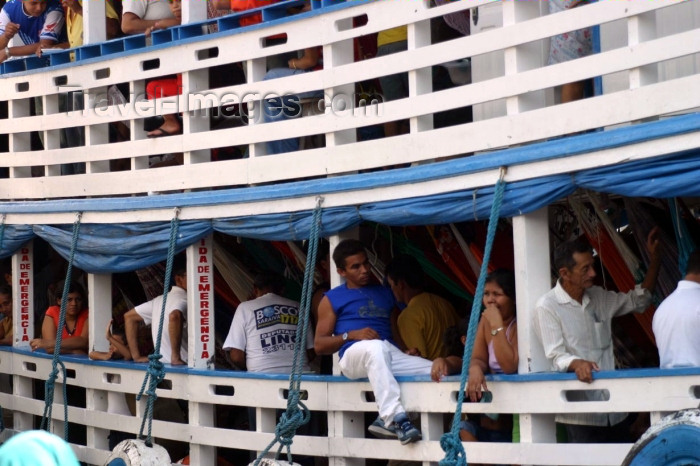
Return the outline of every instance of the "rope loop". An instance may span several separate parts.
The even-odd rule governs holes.
[[[466,455],[463,448],[458,434],[455,436],[453,432],[447,432],[442,435],[440,439],[440,446],[446,453],[445,457],[439,462],[439,466],[466,466],[467,462],[466,459]]]
[[[72,279],[72,272],[75,254],[77,248],[82,212],[78,212],[73,227],[71,246],[61,302],[52,363],[52,370],[47,380],[45,387],[45,406],[40,428],[49,432],[51,428],[52,410],[54,395],[54,388],[55,382],[58,376],[58,368],[60,367],[63,379],[62,389],[63,395],[64,417],[64,440],[68,441],[69,428],[68,419],[67,384],[65,366],[60,357],[60,352],[62,341],[63,330],[65,326],[66,310],[69,291]]]
[[[471,310],[463,357],[459,392],[452,424],[451,431],[443,435],[440,442],[445,454],[445,458],[439,462],[439,466],[467,466],[466,453],[459,438],[459,427],[464,399],[469,366],[477,331],[489,261],[495,237],[506,184],[504,179],[508,168],[504,166],[500,168],[499,178],[495,186],[493,199],[487,231],[484,253]]]
[[[157,397],[156,389],[165,377],[164,365],[161,361],[162,356],[160,350],[164,321],[167,299],[172,275],[172,271],[176,247],[179,224],[180,209],[176,206],[171,223],[170,234],[164,281],[164,292],[162,296],[162,303],[157,336],[154,346],[153,353],[148,356],[149,364],[146,370],[146,374],[140,390],[136,398],[139,401],[144,393],[148,396],[146,408],[140,429],[138,439],[144,438],[144,429],[147,423],[147,433],[144,442],[148,447],[152,447],[152,424],[154,409],[154,404]]]

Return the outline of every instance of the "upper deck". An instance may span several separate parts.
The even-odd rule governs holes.
[[[493,405],[470,404],[464,411],[520,413],[521,442],[496,449],[486,443],[466,446],[470,463],[618,465],[631,445],[556,445],[553,413],[613,411],[663,412],[698,406],[698,370],[645,370],[602,373],[590,388],[609,390],[606,402],[567,402],[566,393],[582,387],[572,374],[529,374],[546,368],[527,319],[536,299],[550,287],[548,206],[580,188],[623,196],[700,197],[700,114],[700,3],[688,1],[601,1],[549,16],[545,2],[463,0],[436,7],[423,0],[332,1],[311,0],[312,10],[289,17],[287,8],[303,2],[288,0],[261,9],[264,23],[241,28],[238,14],[207,21],[200,2],[186,2],[183,26],[100,43],[99,29],[88,24],[104,13],[87,8],[87,44],[79,49],[0,64],[0,136],[0,164],[9,174],[0,180],[1,255],[13,255],[16,294],[15,321],[29,317],[35,285],[31,243],[18,254],[18,247],[38,235],[67,257],[70,246],[70,225],[80,211],[83,225],[78,265],[89,272],[91,348],[106,349],[102,336],[111,312],[111,273],[133,269],[165,258],[164,240],[175,208],[183,221],[178,245],[188,249],[188,259],[214,263],[212,233],[269,240],[299,240],[309,236],[311,209],[323,197],[323,234],[334,242],[364,220],[386,225],[420,225],[488,219],[494,186],[504,168],[508,188],[500,216],[511,218],[519,313],[520,375],[495,378],[488,383],[494,395]],[[260,451],[273,437],[276,409],[285,407],[286,379],[212,370],[203,350],[215,319],[201,320],[201,303],[211,299],[195,288],[189,294],[190,345],[193,355],[186,369],[168,367],[168,381],[158,396],[189,401],[191,419],[185,424],[156,420],[155,436],[189,443],[194,464],[213,464],[217,446]],[[294,452],[330,458],[330,464],[362,465],[367,458],[418,460],[429,466],[443,457],[439,444],[445,414],[453,412],[459,384],[454,378],[438,385],[422,379],[402,380],[402,394],[410,410],[420,413],[425,441],[410,447],[364,437],[363,414],[376,410],[366,381],[350,382],[341,377],[308,376],[304,382],[311,410],[328,413],[328,436],[299,436]],[[75,446],[84,462],[99,464],[106,457],[107,429],[138,430],[144,403],[136,406],[137,417],[107,412],[109,393],[138,393],[145,365],[93,362],[69,356],[72,383],[86,388],[86,407],[70,406],[70,420],[89,426],[86,445]],[[49,357],[28,352],[22,340],[13,349],[0,351],[0,372],[14,375],[12,393],[0,393],[0,405],[14,412],[14,428],[30,429],[44,402],[31,396],[33,382],[49,373]],[[550,37],[592,25],[597,49],[591,56],[555,65],[547,64]],[[295,76],[264,81],[270,57],[313,47],[323,49],[323,69]],[[322,99],[305,99],[302,118],[269,124],[260,121],[260,100],[268,95],[319,91]],[[407,51],[358,61],[359,38],[403,25],[407,26]],[[254,406],[259,424],[255,432],[222,428],[214,415],[221,406]],[[408,72],[409,97],[385,102],[380,94],[359,94],[378,77]],[[150,117],[170,113],[181,114],[183,134],[149,140],[143,123]],[[144,96],[147,80],[181,73],[182,95],[148,102]],[[443,40],[434,26],[444,16],[470,11],[471,34]],[[557,87],[585,79],[596,81],[593,97],[560,104]],[[303,148],[294,152],[267,154],[266,142],[290,137],[303,138]],[[407,121],[407,134],[370,139],[384,123]],[[77,127],[85,132],[78,147],[65,147],[61,133]],[[237,83],[214,67],[239,64],[246,80]],[[84,110],[65,110],[69,91],[84,95]],[[151,166],[157,156],[183,154],[173,166]],[[128,140],[116,141],[109,128],[119,122],[128,128]],[[212,282],[211,273],[189,270],[191,283]],[[64,164],[85,164],[84,174],[60,174]],[[109,100],[111,86],[121,87],[126,103]],[[265,38],[287,35],[284,43],[265,47]]]
[[[9,61],[2,65],[0,100],[7,103],[8,118],[0,120],[0,134],[7,134],[7,153],[0,158],[0,165],[9,169],[9,178],[0,180],[0,199],[8,201],[118,197],[123,210],[148,210],[141,219],[170,219],[170,207],[187,202],[188,195],[169,202],[142,199],[148,192],[198,192],[197,209],[184,209],[182,218],[216,218],[223,214],[216,206],[226,203],[226,217],[260,212],[257,204],[273,194],[256,195],[246,187],[284,183],[278,191],[285,201],[264,207],[269,213],[310,209],[316,195],[326,195],[326,207],[444,193],[492,185],[498,177],[498,166],[507,166],[509,183],[677,153],[698,147],[695,123],[677,132],[680,125],[668,124],[662,131],[642,130],[634,137],[611,140],[608,130],[668,118],[700,108],[698,92],[698,6],[693,2],[600,2],[554,15],[543,15],[547,7],[539,2],[462,1],[434,8],[424,1],[327,2],[313,1],[311,11],[287,18],[286,7],[300,3],[287,1],[262,9],[265,23],[239,28],[237,15],[157,31],[151,39],[141,35],[86,45],[75,51],[76,62],[69,62],[71,51]],[[577,60],[546,67],[550,36],[594,25],[600,52]],[[317,46],[323,47],[323,70],[263,82],[267,57]],[[263,125],[259,118],[262,96],[321,90],[323,97],[304,104],[303,118]],[[404,24],[408,29],[408,51],[356,62],[360,37]],[[365,90],[378,76],[408,71],[409,98],[384,103],[377,94],[360,101],[360,82]],[[430,19],[471,9],[472,34],[437,43]],[[148,140],[143,120],[155,114],[180,112],[184,134]],[[155,101],[144,99],[145,81],[177,73],[182,75],[182,95]],[[556,86],[591,78],[597,81],[595,97],[557,105]],[[266,155],[266,141],[288,137],[301,137],[313,147],[289,153]],[[92,217],[89,211],[113,210],[111,202],[70,204],[86,212],[85,222],[129,221],[126,215],[100,213]],[[390,138],[368,139],[373,129],[386,122],[409,120],[410,132]],[[6,204],[6,213],[57,213],[65,203]],[[241,64],[247,82],[228,85],[226,78],[208,70],[221,64]],[[352,174],[412,163],[410,181],[390,172],[352,182]],[[148,169],[150,155],[183,153],[181,165]],[[85,128],[79,147],[63,147],[60,133],[77,125]],[[129,141],[110,143],[109,123],[122,122],[130,129]],[[65,111],[64,99],[68,90],[84,94],[85,110]],[[445,65],[466,72],[448,84],[434,82],[433,75],[445,72]],[[85,175],[61,176],[60,164],[85,163]],[[108,99],[109,87],[120,84],[128,102],[119,105]],[[597,130],[584,144],[570,142],[565,136]],[[286,34],[286,43],[265,47],[265,38]],[[472,109],[473,121],[448,115]],[[28,216],[23,222],[11,214],[9,223],[44,223]],[[230,110],[227,117],[209,118],[212,109],[224,114],[222,107]],[[71,216],[51,215],[51,221],[73,221]],[[201,13],[192,5],[185,21]],[[238,201],[257,201],[253,208],[242,207]],[[226,149],[236,148],[230,160],[221,155]],[[225,85],[211,90],[210,78]],[[338,193],[336,182],[352,184]],[[127,171],[110,172],[110,166],[119,165]],[[302,188],[290,181],[311,180]],[[32,132],[38,132],[42,142],[32,141]],[[465,59],[471,59],[471,83]],[[413,185],[408,193],[400,187],[408,182]],[[545,146],[526,147],[557,139]],[[208,32],[215,23],[219,32]],[[439,177],[439,186],[429,183]]]

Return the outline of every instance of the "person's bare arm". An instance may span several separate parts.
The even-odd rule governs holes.
[[[147,362],[147,357],[142,357],[139,350],[138,343],[138,324],[143,321],[142,317],[137,313],[135,309],[131,309],[124,315],[125,331],[127,343],[131,357],[135,362]]]
[[[288,65],[290,68],[295,69],[304,70],[315,67],[318,64],[320,56],[318,47],[312,47],[304,50],[304,55],[300,58],[294,58],[289,60]]]
[[[220,10],[230,10],[230,1],[228,0],[208,0],[211,1],[215,8],[215,9]]]
[[[157,21],[155,20],[144,20],[135,14],[130,12],[125,12],[122,16],[121,25],[121,29],[123,33],[129,35],[145,33],[148,29],[154,27]]]
[[[168,319],[168,332],[171,344],[172,351],[171,354],[171,365],[184,365],[187,363],[182,360],[180,355],[183,323],[183,317],[180,310],[174,310],[170,312]]]
[[[106,18],[106,36],[107,40],[113,39],[119,36],[120,32],[120,24],[118,20],[114,18]]]
[[[113,355],[113,352],[111,351],[104,352],[100,351],[91,351],[88,355],[89,359],[94,360],[101,360],[106,361],[111,359]]]
[[[661,262],[661,247],[659,239],[659,227],[657,226],[652,229],[648,234],[646,246],[650,256],[650,264],[641,287],[646,289],[652,294],[656,285]]]
[[[235,348],[231,348],[229,352],[229,356],[232,362],[236,368],[243,371],[247,370],[246,360],[246,356],[244,351]]]
[[[439,382],[444,376],[454,374],[461,372],[462,364],[462,358],[458,356],[448,356],[444,358],[440,357],[435,359],[431,368],[431,377],[433,381]]]
[[[30,346],[33,351],[43,349],[48,352],[53,351],[55,344],[56,327],[52,318],[45,315],[42,323],[41,338],[36,338],[30,341]]]
[[[80,336],[75,336],[71,338],[66,338],[62,339],[60,352],[62,353],[87,354],[89,345],[89,318],[85,320]]]
[[[319,321],[317,325],[314,343],[314,349],[317,355],[332,354],[339,350],[345,342],[341,335],[333,335],[336,321],[336,316],[331,304],[327,297],[324,297],[319,305]],[[379,335],[373,328],[367,327],[365,328],[348,331],[348,341],[357,340],[379,339]]]

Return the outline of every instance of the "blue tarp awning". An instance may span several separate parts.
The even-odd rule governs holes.
[[[290,198],[344,191],[351,197],[353,190],[412,183],[493,169],[503,165],[513,165],[625,145],[666,136],[700,130],[700,113],[640,125],[427,165],[375,173],[233,190],[188,193],[131,199],[134,209],[248,202],[253,200]],[[541,177],[510,183],[506,187],[500,217],[511,217],[531,212],[563,198],[579,188],[631,197],[643,196],[660,198],[700,196],[700,148],[663,156],[566,174]],[[439,224],[488,218],[494,194],[494,186],[432,195],[330,208],[323,210],[321,235],[326,236],[354,227],[364,220],[393,226]],[[87,272],[114,273],[141,268],[167,258],[170,222],[150,222],[114,225],[104,224],[82,224],[74,264]],[[230,235],[267,240],[299,240],[308,238],[313,214],[307,211],[181,222],[176,249],[181,250],[215,231]],[[72,237],[72,225],[37,225],[29,226],[7,225],[4,230],[0,257],[7,257],[36,235],[44,239],[64,257],[68,259]],[[0,212],[83,211],[113,211],[109,199],[72,201],[67,205],[52,201],[25,203],[7,203],[0,207]],[[124,198],[115,200],[124,211]]]

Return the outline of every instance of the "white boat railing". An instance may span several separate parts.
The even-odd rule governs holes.
[[[366,438],[364,412],[377,412],[368,381],[350,381],[340,376],[304,376],[301,389],[307,393],[303,401],[311,411],[327,418],[329,429],[315,435],[296,435],[292,449],[294,454],[330,458],[330,464],[362,464],[368,458],[414,460],[430,466],[445,456],[438,442],[453,411],[459,384],[458,377],[451,377],[438,384],[425,377],[400,378],[403,399],[407,409],[419,417],[425,441],[404,447],[396,441]],[[153,424],[153,437],[189,443],[192,464],[214,464],[215,447],[260,451],[274,438],[276,410],[286,408],[285,392],[290,385],[283,375],[256,375],[232,371],[208,371],[168,367],[164,383],[167,389],[158,389],[158,397],[187,401],[189,408],[189,422],[184,424],[155,420]],[[518,413],[521,418],[535,416],[546,417],[554,430],[554,413],[621,412],[652,413],[652,419],[658,419],[660,413],[697,407],[700,402],[700,368],[671,370],[643,369],[599,373],[591,385],[582,384],[571,374],[534,374],[496,377],[488,381],[493,400],[489,403],[464,403],[464,413]],[[74,445],[81,460],[93,464],[102,464],[107,456],[107,437],[109,429],[138,432],[146,401],[138,402],[135,416],[107,413],[107,391],[138,394],[146,365],[133,363],[89,362],[84,358],[67,356],[63,358],[69,373],[70,384],[86,388],[86,408],[69,407],[70,422],[87,426],[87,445]],[[519,444],[464,443],[469,462],[490,464],[619,465],[632,444],[589,445],[559,444],[523,437]],[[34,380],[45,380],[51,369],[51,357],[18,350],[1,350],[0,371],[14,377],[14,393],[0,393],[0,403],[4,410],[14,411],[15,428],[30,428],[34,417],[43,414],[44,402],[33,398],[31,390]],[[224,405],[255,409],[258,428],[254,432],[216,424],[216,409]],[[610,399],[600,402],[570,402],[565,399],[567,390],[607,389]],[[60,383],[56,388],[57,399],[53,411],[54,431],[61,435],[63,428]]]
[[[699,7],[695,2],[663,1],[599,2],[554,15],[541,16],[540,2],[459,1],[431,9],[428,2],[386,1],[331,3],[293,18],[275,19],[255,27],[230,29],[207,35],[187,36],[194,26],[186,24],[179,29],[153,38],[157,45],[147,46],[143,35],[121,40],[137,42],[140,47],[94,57],[85,51],[85,60],[1,76],[0,100],[8,103],[9,118],[0,120],[0,133],[9,135],[9,153],[0,158],[0,167],[9,167],[9,179],[0,180],[0,199],[42,199],[139,194],[164,191],[234,187],[343,174],[406,163],[420,163],[545,140],[587,130],[631,124],[700,108],[699,81],[700,25],[685,20],[670,31],[667,22],[692,17]],[[322,90],[327,104],[323,113],[294,120],[261,125],[254,117],[262,95]],[[468,9],[497,9],[502,25],[469,36],[431,45],[429,19]],[[600,24],[601,52],[578,60],[545,67],[549,36]],[[264,82],[266,56],[322,45],[324,53],[324,70]],[[355,83],[398,72],[409,72],[410,94],[407,99],[358,107],[355,97]],[[408,26],[408,51],[354,63],[353,39],[403,24]],[[471,57],[475,67],[483,66],[478,82],[433,92],[431,67]],[[210,118],[201,116],[200,108],[210,109],[223,105],[247,104],[251,117],[250,125],[210,131]],[[553,89],[565,83],[602,76],[603,94],[578,102],[556,105]],[[142,121],[147,115],[182,112],[184,135],[147,140]],[[142,98],[146,80],[181,72],[184,90],[180,97],[163,98],[155,106]],[[502,111],[477,112],[482,120],[434,129],[433,118],[438,112],[469,107],[474,108],[503,101]],[[265,156],[265,142],[272,139],[324,135],[325,145],[292,153]],[[210,90],[207,68],[224,63],[242,63],[249,82]],[[358,142],[357,133],[362,127],[409,119],[411,134]],[[84,91],[87,104],[84,112],[59,112],[59,95],[68,91]],[[60,149],[60,131],[77,125],[85,127],[85,146]],[[184,152],[184,165],[147,170],[149,156]],[[131,100],[123,105],[106,105],[107,87],[127,82]],[[247,158],[212,162],[211,149],[240,146]],[[131,141],[108,144],[111,122],[124,122],[131,130]],[[60,176],[60,164],[85,162],[86,175]],[[288,36],[285,44],[263,49],[262,39],[282,32]],[[110,172],[109,161],[127,160],[129,172]],[[32,131],[41,132],[44,150],[31,150]],[[31,100],[40,99],[45,114],[30,116]],[[480,65],[482,57],[497,57],[500,66]],[[353,18],[368,17],[365,26],[352,27]]]

